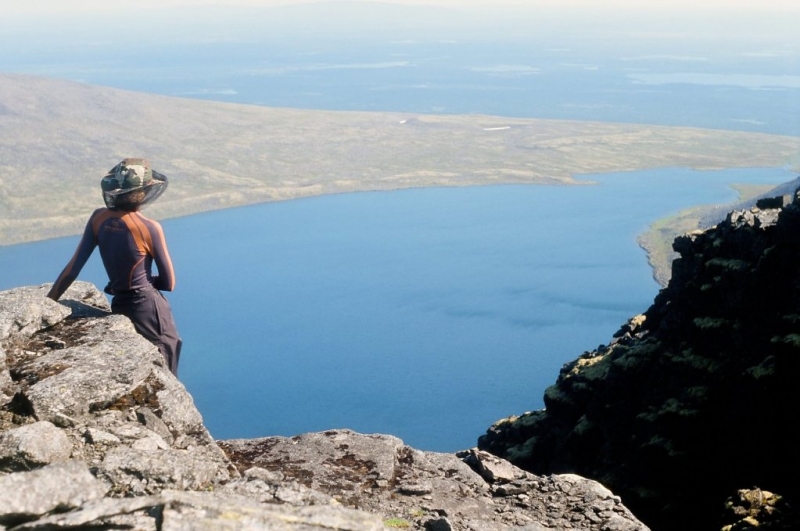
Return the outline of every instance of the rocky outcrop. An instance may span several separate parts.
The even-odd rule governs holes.
[[[644,528],[622,504],[619,498],[598,483],[576,476],[535,476],[487,453],[473,449],[456,455],[420,451],[407,446],[398,438],[386,435],[365,435],[343,430],[335,430],[292,437],[270,437],[261,439],[224,441],[220,444],[232,461],[241,469],[257,467],[282,479],[302,484],[313,491],[322,492],[345,505],[381,515],[396,527],[431,530],[459,530],[494,531],[522,527],[526,529],[576,529],[639,530]],[[224,489],[240,492],[244,485],[235,481]]]
[[[417,451],[391,436],[362,434],[341,430],[290,437],[215,442],[207,431],[188,391],[166,368],[157,349],[138,335],[126,318],[110,314],[106,298],[91,284],[76,283],[58,304],[44,297],[49,286],[25,287],[0,293],[0,530],[101,529],[163,530],[238,529],[363,531],[398,528],[434,531],[527,529],[646,530],[614,494],[595,481],[572,475],[536,476],[475,448],[455,455]]]
[[[211,437],[184,386],[170,374],[156,348],[136,333],[127,318],[110,314],[106,298],[92,285],[77,282],[67,293],[63,305],[45,298],[48,286],[21,288],[0,293],[0,392],[4,398],[0,414],[0,529],[28,530],[39,529],[127,528],[144,530],[173,529],[383,530],[380,517],[346,508],[322,496],[309,507],[263,503],[235,492],[220,492],[221,487],[245,480]],[[302,500],[306,490],[288,483],[281,485],[287,496]]]
[[[794,398],[800,360],[800,198],[796,194],[759,203],[757,208],[733,212],[715,227],[676,238],[673,249],[681,255],[673,264],[672,279],[646,312],[627,323],[608,345],[586,353],[563,367],[556,383],[545,391],[545,409],[501,420],[480,439],[479,447],[537,474],[574,472],[598,480],[622,496],[623,502],[654,529],[744,529],[760,525],[762,529],[800,529],[797,511],[798,489],[795,473],[800,467],[799,409]],[[754,512],[740,492],[776,492]]]

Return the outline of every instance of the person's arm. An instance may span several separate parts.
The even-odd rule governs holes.
[[[166,240],[161,225],[157,222],[151,220],[152,226],[151,233],[153,248],[153,259],[158,270],[158,276],[153,278],[153,284],[155,288],[164,291],[173,291],[175,284],[175,275],[170,255],[167,247]]]
[[[92,224],[93,215],[88,221],[82,237],[72,258],[65,268],[64,268],[46,296],[57,301],[75,280],[96,246],[96,241]]]

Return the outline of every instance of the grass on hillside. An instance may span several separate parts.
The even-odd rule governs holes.
[[[587,185],[578,179],[582,175],[674,167],[705,169],[783,166],[800,152],[800,138],[743,132],[636,124],[530,119],[477,115],[427,115],[393,112],[344,112],[273,108],[159,96],[33,76],[0,74],[3,111],[0,115],[0,246],[81,233],[91,211],[102,205],[98,180],[118,161],[131,155],[149,158],[155,168],[170,177],[169,191],[146,212],[157,220],[244,205],[326,194],[436,186],[469,186],[495,184]]]
[[[671,216],[658,220],[649,226],[647,231],[637,238],[637,242],[646,252],[656,280],[662,287],[667,285],[671,276],[672,261],[679,256],[672,250],[672,243],[676,237],[693,231],[706,229],[702,222],[707,216],[710,210],[718,210],[720,205],[700,205],[685,209]],[[737,202],[751,200],[771,190],[779,183],[775,183],[775,185],[735,184],[730,185],[739,195]]]

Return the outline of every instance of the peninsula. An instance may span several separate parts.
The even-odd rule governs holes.
[[[238,206],[325,194],[438,186],[468,186],[494,184],[587,185],[580,175],[669,167],[704,169],[790,165],[800,151],[800,138],[729,131],[630,124],[527,119],[477,115],[426,115],[284,109],[166,97],[26,75],[0,73],[0,246],[80,233],[89,213],[101,204],[97,186],[101,176],[123,156],[144,156],[171,179],[170,193],[147,212],[161,219]]]

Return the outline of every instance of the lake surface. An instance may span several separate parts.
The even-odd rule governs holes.
[[[635,238],[653,220],[690,205],[734,201],[728,182],[780,183],[796,177],[780,169],[712,171],[662,170],[590,177],[601,184],[581,187],[507,186],[338,195],[235,209],[164,221],[178,275],[177,291],[169,295],[185,345],[180,372],[215,438],[287,435],[336,427],[395,434],[420,449],[450,451],[468,447],[497,419],[541,407],[544,389],[554,382],[562,364],[608,340],[628,318],[647,309],[659,289]],[[41,75],[158,94],[280,107],[335,110],[464,113],[704,127],[793,135],[800,135],[800,72],[794,27],[777,13],[767,24],[744,20],[743,31],[717,31],[730,10],[720,10],[713,28],[693,16],[694,33],[642,22],[634,12],[622,25],[597,20],[580,9],[577,18],[546,11],[509,26],[451,23],[453,13],[419,13],[417,25],[384,27],[409,7],[382,5],[353,31],[341,25],[341,3],[267,11],[194,10],[177,25],[155,12],[137,38],[120,38],[119,20],[102,21],[102,13],[65,18],[38,16],[24,23],[7,16],[0,20],[0,71]],[[78,238],[61,239],[0,248],[0,289],[53,281],[73,252]],[[106,279],[97,252],[80,277],[103,287]]]
[[[576,187],[540,186],[501,186],[348,194],[252,206],[163,221],[178,276],[177,290],[169,295],[185,344],[179,375],[193,396],[213,436],[219,439],[293,434],[335,428],[394,434],[421,450],[452,451],[474,446],[479,435],[499,418],[542,407],[542,395],[563,364],[611,339],[613,333],[630,317],[646,310],[659,288],[635,239],[652,221],[693,204],[735,201],[736,195],[727,183],[782,183],[796,176],[778,168],[707,172],[669,169],[589,177],[600,184]],[[77,237],[0,248],[0,289],[53,281],[73,252]],[[105,276],[96,252],[80,278],[104,286]]]

